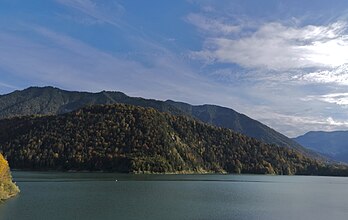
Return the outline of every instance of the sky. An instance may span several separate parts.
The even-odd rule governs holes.
[[[187,102],[191,104],[214,104],[229,107],[260,121],[289,137],[294,137],[315,130],[348,130],[348,1],[344,0],[233,0],[147,0],[0,0],[0,95],[32,86],[53,86],[68,90],[90,91],[95,92],[103,90],[122,91],[128,95],[165,100],[169,99]]]

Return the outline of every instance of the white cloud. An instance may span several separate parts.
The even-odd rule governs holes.
[[[341,126],[348,127],[348,121],[341,121],[335,120],[331,117],[328,117],[327,120],[328,124],[334,126]]]
[[[303,68],[311,68],[336,67],[343,64],[348,63],[348,36],[345,32],[347,28],[346,23],[338,22],[325,26],[318,26],[310,25],[302,27],[292,27],[273,22],[264,24],[257,28],[257,30],[245,36],[233,37],[227,37],[222,35],[218,37],[211,37],[206,39],[202,50],[191,53],[193,58],[203,59],[209,62],[232,63],[248,68],[257,68],[277,70],[287,70]],[[224,29],[220,27],[222,33]]]
[[[303,134],[309,131],[325,131],[346,130],[348,127],[348,121],[343,119],[338,120],[333,118],[333,116],[312,116],[284,114],[275,112],[270,109],[266,111],[268,112],[263,112],[262,109],[258,109],[258,115],[257,119],[271,127],[277,128],[277,132],[278,131],[290,137],[295,137]]]
[[[338,66],[337,68],[333,68],[331,69],[312,72],[300,75],[298,75],[294,76],[294,79],[310,82],[315,83],[332,83],[340,85],[347,86],[348,84],[348,64],[343,64],[345,65]]]
[[[334,104],[341,106],[347,106],[348,104],[348,93],[333,93],[329,94],[313,96],[308,96],[305,98],[303,98],[304,101],[317,100],[329,103]]]

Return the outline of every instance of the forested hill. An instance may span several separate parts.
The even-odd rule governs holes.
[[[10,173],[10,169],[8,165],[8,163],[2,155],[1,153],[0,155],[0,202],[13,196],[17,194],[19,191],[18,187],[12,182],[12,178]]]
[[[93,106],[57,116],[29,117],[6,119],[0,121],[0,149],[7,157],[13,168],[28,169],[79,170],[133,172],[148,173],[203,173],[207,172],[230,173],[310,174],[327,174],[330,170],[319,162],[302,155],[295,150],[266,144],[227,129],[211,126],[184,116],[176,116],[158,111],[152,108],[145,108],[120,104],[111,105]],[[346,170],[336,170],[336,174],[342,175]]]
[[[166,112],[177,115],[186,115],[195,118],[199,120],[213,125],[231,129],[235,131],[257,139],[264,142],[297,149],[304,153],[313,157],[319,156],[305,149],[294,141],[263,124],[231,109],[223,107],[211,105],[194,106],[184,103],[169,101],[160,101],[156,100],[130,97],[120,92],[109,92],[105,91],[97,93],[77,92],[65,91],[57,88],[49,87],[31,87],[27,89],[0,96],[0,118],[9,118],[15,116],[42,115],[52,115],[70,112],[86,106],[97,104],[106,104],[119,103],[128,104],[145,107],[152,107],[162,112]]]
[[[236,132],[244,134],[250,137],[253,137],[263,142],[297,149],[304,153],[315,157],[320,156],[313,152],[311,152],[304,148],[299,144],[291,139],[258,121],[251,118],[245,115],[228,108],[214,105],[205,105],[195,106],[180,102],[175,102],[167,99],[166,103],[171,105],[175,107],[185,114],[193,117],[207,123],[217,126],[231,129]]]

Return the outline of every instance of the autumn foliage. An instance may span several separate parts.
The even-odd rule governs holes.
[[[166,113],[162,113],[154,109],[121,104],[99,105],[88,107],[66,114],[54,116],[36,116],[7,119],[0,121],[0,148],[14,168],[34,170],[75,170],[108,171],[146,173],[239,173],[280,174],[289,175],[293,174],[328,175],[345,175],[346,168],[329,167],[321,162],[305,156],[296,150],[263,143],[257,140],[224,128],[215,127],[184,116],[176,116]]]
[[[9,168],[8,163],[4,157],[0,153],[0,201],[11,197],[17,194],[19,191],[18,187],[12,182],[12,178],[10,173],[10,169]]]

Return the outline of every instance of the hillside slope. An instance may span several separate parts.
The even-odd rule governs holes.
[[[232,130],[246,135],[257,139],[263,142],[268,143],[274,144],[287,147],[295,148],[304,152],[308,152],[301,145],[282,134],[267,126],[245,115],[228,108],[214,105],[206,105],[194,106],[184,103],[169,100],[165,102],[174,106],[184,113],[202,121],[216,126],[232,129]]]
[[[156,100],[130,97],[120,92],[108,92],[104,91],[99,93],[75,92],[65,91],[57,88],[49,87],[32,87],[27,89],[0,96],[0,119],[17,116],[40,115],[52,115],[70,112],[86,106],[97,104],[106,104],[119,103],[128,104],[145,107],[152,107],[162,112],[166,112],[177,115],[185,115],[213,125],[231,129],[235,131],[257,139],[264,142],[297,149],[304,153],[313,157],[318,157],[318,155],[305,149],[297,143],[263,124],[231,109],[223,107],[210,105],[194,106],[184,103],[171,101],[169,100],[164,102]]]
[[[323,174],[328,170],[326,166],[315,160],[309,158],[294,150],[267,144],[234,132],[228,129],[211,126],[184,116],[176,116],[160,112],[152,108],[145,108],[120,104],[115,105],[93,106],[57,116],[31,117],[5,119],[0,121],[0,150],[4,152],[14,168],[37,170],[38,169],[69,170],[96,170],[126,172],[155,173],[204,173],[208,172],[229,173],[310,174]]]
[[[10,169],[8,165],[8,163],[5,159],[1,153],[0,156],[0,201],[2,201],[11,197],[17,194],[19,191],[18,187],[12,182],[12,178],[10,173]]]
[[[302,145],[310,149],[321,153],[335,160],[343,162],[348,163],[348,131],[338,131],[330,132],[316,131],[312,131],[305,134],[294,139],[296,141]]]

